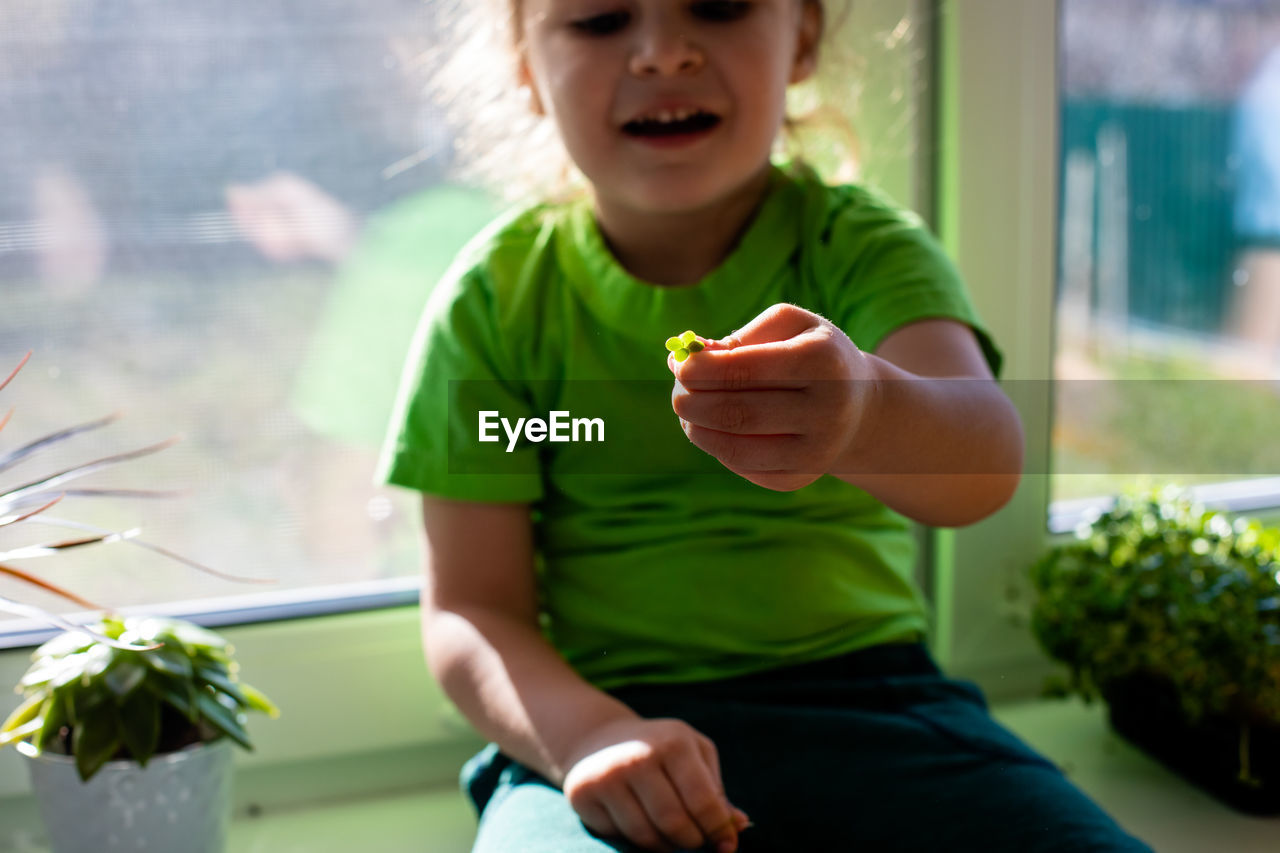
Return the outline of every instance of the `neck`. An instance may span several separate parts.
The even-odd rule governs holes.
[[[611,204],[596,196],[595,211],[600,229],[609,247],[621,265],[636,278],[656,285],[676,287],[694,285],[718,266],[733,250],[754,217],[768,190],[772,168],[765,168],[758,177],[731,196],[706,207],[688,211],[654,213],[637,211]]]

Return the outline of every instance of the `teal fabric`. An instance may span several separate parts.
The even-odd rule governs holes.
[[[822,662],[700,685],[635,686],[614,693],[646,717],[679,717],[716,743],[728,799],[748,814],[754,825],[740,835],[740,853],[794,853],[814,851],[912,851],[1055,853],[1150,853],[1150,847],[1126,833],[1053,765],[991,719],[980,691],[970,682],[944,678],[921,646],[885,645]],[[463,770],[463,786],[482,815],[473,853],[636,853],[640,849],[617,838],[599,838],[586,829],[561,792],[543,778],[489,746]]]
[[[670,406],[672,383],[662,342],[689,327],[708,337],[723,337],[774,304],[788,301],[828,317],[868,352],[896,327],[926,317],[949,317],[973,326],[994,371],[1000,356],[983,331],[953,267],[918,220],[860,187],[827,187],[803,167],[775,168],[770,191],[733,253],[695,287],[658,287],[633,278],[610,254],[587,203],[535,207],[503,219],[469,246],[431,297],[405,379],[383,468],[388,481],[435,495],[461,500],[528,503],[535,518],[545,630],[550,640],[582,675],[599,686],[712,679],[836,655],[879,643],[923,638],[930,627],[926,605],[912,578],[916,550],[909,522],[864,492],[830,475],[795,492],[773,492],[748,483],[687,441]],[[491,410],[512,422],[560,411],[604,421],[604,442],[561,443],[480,441],[479,414]]]

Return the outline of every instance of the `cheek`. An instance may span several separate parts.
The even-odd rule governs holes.
[[[554,103],[559,114],[580,113],[593,108],[598,100],[602,76],[598,66],[592,63],[589,58],[565,51],[557,54],[552,61],[540,63],[539,76],[542,94]]]
[[[574,147],[576,142],[583,141],[598,142],[599,136],[610,133],[612,100],[610,90],[599,73],[583,75],[575,72],[571,69],[564,69],[555,79],[548,80],[548,88],[552,101],[553,114],[562,137],[570,147]]]

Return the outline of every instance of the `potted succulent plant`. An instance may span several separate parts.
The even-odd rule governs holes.
[[[219,635],[189,622],[158,617],[121,616],[10,564],[12,560],[41,557],[119,540],[157,551],[203,571],[213,571],[137,538],[135,531],[120,533],[50,516],[49,511],[68,493],[92,496],[153,493],[91,488],[69,489],[64,484],[101,468],[161,450],[171,441],[90,462],[9,488],[0,483],[0,533],[11,533],[41,524],[78,530],[76,539],[0,548],[0,573],[64,597],[82,609],[106,613],[93,624],[79,625],[31,604],[0,597],[0,609],[54,623],[65,630],[32,653],[33,662],[17,687],[24,699],[0,726],[0,746],[15,744],[27,758],[34,788],[55,852],[120,848],[219,852],[223,848],[230,803],[231,744],[252,748],[244,723],[247,710],[279,715],[274,705],[258,691],[239,680],[231,646]],[[110,422],[110,418],[53,433],[0,456],[0,477],[19,460]],[[26,362],[25,358],[0,384],[2,390]]]
[[[1119,496],[1113,508],[1077,530],[1074,541],[1052,549],[1029,570],[1036,597],[1031,614],[1031,628],[1044,651],[1068,667],[1068,678],[1052,680],[1048,692],[1106,700],[1112,728],[1180,774],[1242,812],[1280,815],[1280,529],[1203,508],[1174,486],[1144,494]]]

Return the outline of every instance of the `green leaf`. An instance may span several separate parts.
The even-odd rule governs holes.
[[[27,671],[19,682],[19,688],[26,689],[48,685],[52,689],[56,689],[79,678],[89,659],[86,652],[40,662]]]
[[[34,740],[34,744],[40,752],[48,751],[50,746],[60,734],[62,728],[70,723],[68,712],[69,698],[65,691],[54,691],[49,697],[42,711],[44,725]]]
[[[40,710],[48,699],[42,694],[36,694],[29,697],[24,701],[8,716],[0,727],[0,734],[7,733],[24,725],[39,716]]]
[[[73,730],[72,741],[72,750],[79,775],[83,781],[88,781],[120,749],[119,724],[114,707],[109,706],[86,718]]]
[[[196,704],[201,713],[208,722],[216,728],[236,741],[247,750],[253,749],[248,735],[236,714],[220,702],[211,690],[202,690],[196,693]]]
[[[143,690],[136,690],[128,696],[120,707],[118,719],[120,738],[131,757],[144,767],[153,755],[159,740],[161,720],[160,701],[155,695]]]
[[[109,690],[116,698],[119,703],[132,693],[141,684],[148,674],[149,670],[142,662],[133,657],[126,657],[122,654],[121,659],[110,669],[105,673],[103,680]]]
[[[167,643],[181,646],[185,654],[190,657],[203,650],[221,658],[230,652],[230,645],[227,640],[214,632],[189,622],[182,620],[158,617],[127,619],[127,624],[130,635],[138,639],[155,643]]]
[[[0,725],[0,747],[12,740],[20,740],[34,731],[25,731],[21,734],[14,735],[15,732],[34,722],[41,725],[40,712],[48,700],[44,695],[38,693],[29,697],[5,718],[4,725]]]
[[[212,652],[231,652],[231,646],[229,641],[214,632],[192,623],[174,619],[170,625],[171,634],[183,644],[195,649],[208,650]]]
[[[190,659],[179,649],[164,646],[160,648],[141,653],[142,659],[147,665],[160,672],[183,679],[190,679],[192,675],[192,665]]]
[[[87,685],[79,683],[67,686],[68,711],[71,725],[77,728],[87,721],[113,711],[115,705],[112,694],[100,680]]]
[[[187,681],[176,680],[171,678],[157,676],[146,680],[143,684],[144,688],[158,698],[176,709],[192,722],[196,722],[198,715],[198,710],[196,706],[196,694],[194,685]]]
[[[38,647],[32,654],[33,659],[57,657],[63,657],[72,654],[86,651],[95,642],[90,635],[80,632],[64,632]]]
[[[7,731],[0,732],[0,747],[20,741],[38,732],[42,724],[41,720],[38,718]]]
[[[269,698],[255,688],[248,684],[240,682],[239,687],[247,699],[250,708],[268,714],[272,719],[280,717],[280,710]]]
[[[241,691],[239,687],[230,677],[224,668],[208,665],[197,667],[195,672],[196,677],[232,697],[241,706],[249,706],[249,700]]]
[[[120,653],[110,646],[102,644],[95,644],[85,654],[86,660],[80,678],[82,682],[95,681],[112,667],[116,660],[116,655]]]

